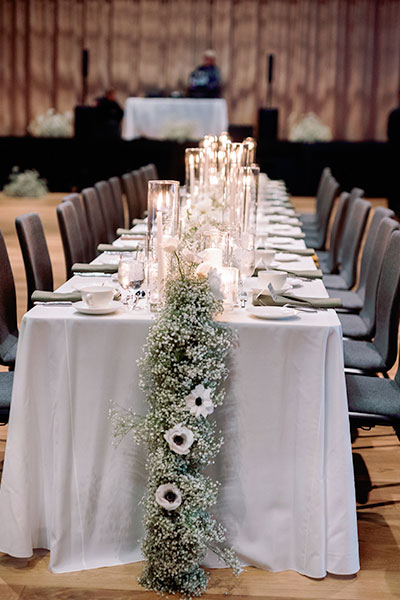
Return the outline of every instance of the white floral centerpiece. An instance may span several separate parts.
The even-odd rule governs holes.
[[[323,124],[319,117],[314,112],[310,112],[298,118],[293,112],[288,119],[290,129],[288,139],[295,142],[303,142],[332,141],[332,134],[331,130],[328,126]]]
[[[44,115],[39,115],[30,122],[27,129],[30,134],[36,137],[73,137],[73,114],[70,110],[62,114],[56,112],[54,108],[50,108]]]
[[[168,140],[175,140],[179,142],[183,142],[189,140],[195,140],[197,136],[196,137],[196,132],[197,126],[196,122],[188,120],[177,120],[171,120],[165,123],[162,128],[161,135],[161,139]]]
[[[9,177],[10,183],[6,184],[3,189],[4,194],[8,196],[25,197],[38,197],[46,195],[49,192],[45,180],[39,177],[39,173],[35,170],[26,170],[23,172],[19,172],[19,167],[14,166]]]
[[[220,450],[223,440],[210,416],[222,404],[224,397],[223,383],[228,375],[227,358],[235,339],[235,334],[230,327],[213,319],[222,309],[220,280],[214,269],[189,248],[182,247],[176,238],[164,244],[164,249],[171,253],[171,264],[166,286],[164,306],[149,334],[140,365],[141,373],[140,386],[146,395],[149,406],[149,413],[142,419],[130,411],[122,413],[114,407],[111,411],[116,437],[133,430],[136,438],[146,443],[148,452],[147,466],[148,474],[147,494],[144,500],[146,536],[141,546],[147,562],[139,581],[144,587],[162,594],[177,593],[186,598],[201,595],[208,583],[208,575],[200,565],[210,549],[238,574],[241,566],[232,549],[221,546],[225,539],[225,530],[210,514],[210,508],[216,503],[219,484],[203,473],[204,468],[212,462]]]

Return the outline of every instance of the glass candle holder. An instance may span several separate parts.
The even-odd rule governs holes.
[[[225,310],[232,310],[238,301],[238,293],[239,271],[236,267],[222,267],[219,271],[221,278],[222,286],[224,295],[224,299],[223,304]]]
[[[241,230],[243,233],[247,232],[255,235],[256,233],[257,210],[258,200],[258,187],[260,170],[259,166],[254,164],[249,167],[242,167],[242,174],[241,184],[242,192],[242,198],[240,210],[241,214]]]
[[[158,292],[161,297],[164,288],[167,270],[166,258],[163,246],[165,240],[178,234],[179,220],[179,182],[170,180],[152,180],[148,182],[148,228],[146,242],[146,257],[150,266],[155,263],[157,264],[157,270]]]
[[[192,200],[200,195],[202,192],[204,184],[204,151],[200,148],[187,148],[185,151],[185,167],[186,189]]]

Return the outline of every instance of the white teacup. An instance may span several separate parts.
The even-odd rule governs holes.
[[[258,279],[261,287],[264,289],[271,283],[273,287],[277,290],[279,290],[283,288],[286,282],[287,277],[287,273],[283,272],[269,271],[259,271],[258,275]]]
[[[273,261],[275,257],[276,252],[273,250],[256,250],[256,266],[268,267]]]
[[[114,289],[106,286],[93,285],[81,289],[82,298],[86,304],[90,307],[96,308],[100,308],[105,307],[109,305],[113,299],[114,295]]]

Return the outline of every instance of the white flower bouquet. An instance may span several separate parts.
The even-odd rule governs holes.
[[[30,122],[27,129],[30,134],[36,137],[73,137],[73,114],[70,110],[62,114],[56,112],[54,108],[50,108],[46,113],[46,114],[38,116]]]
[[[39,173],[35,170],[26,170],[23,172],[19,172],[19,167],[15,166],[12,170],[12,172],[9,177],[10,183],[6,184],[3,189],[4,194],[8,196],[23,197],[38,197],[46,195],[49,192],[45,180],[39,177]]]
[[[289,117],[289,127],[290,127],[288,139],[295,142],[303,142],[332,141],[332,133],[330,128],[322,123],[319,117],[314,112],[310,112],[298,118],[293,112]]]

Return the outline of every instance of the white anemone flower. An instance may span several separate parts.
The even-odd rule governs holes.
[[[182,424],[178,424],[164,433],[164,438],[168,443],[171,450],[177,454],[182,455],[187,455],[189,452],[194,440],[193,432]]]
[[[208,279],[211,291],[217,300],[224,300],[225,296],[223,290],[222,282],[220,274],[218,272],[215,268],[211,268],[208,272]]]
[[[207,277],[209,272],[212,268],[211,264],[207,262],[201,262],[196,269],[195,274],[198,277],[202,278],[206,278]]]
[[[198,264],[202,262],[202,257],[197,254],[185,248],[181,251],[182,258],[188,262],[194,263]]]
[[[205,388],[202,384],[198,384],[185,398],[187,411],[188,409],[191,414],[198,418],[201,416],[206,417],[214,411],[214,406],[212,401],[210,397],[211,390],[209,388]]]
[[[179,244],[179,240],[177,236],[176,236],[166,239],[162,244],[162,248],[167,252],[171,253],[175,252],[178,248]]]
[[[179,507],[182,502],[182,496],[180,491],[178,487],[174,484],[167,483],[169,484],[163,484],[158,487],[156,491],[155,498],[157,503],[163,508],[169,511],[174,510]]]

